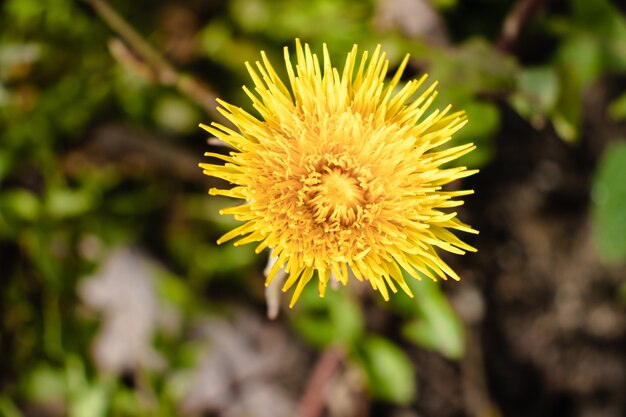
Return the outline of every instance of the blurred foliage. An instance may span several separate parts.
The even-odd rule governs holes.
[[[416,386],[413,366],[403,350],[385,338],[374,336],[370,336],[361,341],[358,346],[361,355],[363,366],[368,374],[369,385],[374,397],[378,399],[403,404],[410,403],[416,396]]]
[[[194,101],[113,60],[106,47],[113,34],[85,1],[6,0],[0,4],[0,271],[0,345],[4,358],[0,367],[0,415],[21,416],[24,405],[40,404],[72,417],[118,415],[176,415],[180,395],[177,378],[198,364],[197,340],[185,336],[194,323],[209,315],[228,315],[237,303],[263,309],[261,258],[250,248],[216,247],[215,238],[232,227],[232,220],[216,213],[229,202],[205,196],[207,184],[195,167],[207,145],[196,125],[209,119]],[[551,126],[564,141],[576,142],[583,132],[582,98],[602,76],[626,73],[626,19],[609,0],[571,0],[566,10],[546,8],[527,29],[549,45],[536,57],[516,59],[495,46],[509,3],[490,8],[479,2],[433,1],[441,32],[453,35],[453,44],[415,35],[413,23],[377,24],[383,2],[338,0],[244,0],[196,2],[141,1],[132,3],[117,1],[111,4],[177,66],[203,80],[228,101],[248,106],[240,85],[248,82],[243,62],[257,60],[261,49],[276,63],[296,36],[310,43],[316,51],[326,41],[337,66],[355,42],[364,50],[382,44],[394,69],[407,51],[413,57],[405,78],[427,71],[439,84],[438,107],[449,104],[468,113],[469,123],[455,138],[455,143],[473,141],[479,149],[465,157],[464,163],[476,168],[490,163],[501,124],[500,108],[508,104],[539,130]],[[464,328],[438,284],[409,280],[415,298],[399,295],[388,305],[366,306],[355,292],[344,288],[320,299],[312,286],[306,289],[295,309],[286,313],[285,323],[313,348],[341,345],[353,364],[364,369],[373,398],[406,405],[416,398],[415,374],[409,355],[414,346],[433,350],[454,361],[463,355]],[[103,318],[86,311],[77,289],[86,277],[97,273],[111,252],[119,246],[140,246],[160,261],[161,271],[155,279],[158,302],[176,313],[182,324],[178,332],[155,330],[153,343],[166,360],[165,370],[140,369],[132,384],[99,370],[90,352]],[[593,193],[595,229],[601,254],[608,260],[626,260],[625,181],[626,149],[621,145],[609,148],[599,166]],[[393,332],[374,332],[366,316],[369,307],[397,322],[403,341]],[[626,94],[611,105],[609,115],[615,119],[626,119]],[[192,173],[159,162],[165,153],[188,164]],[[146,153],[138,156],[127,151],[133,139]],[[105,128],[122,125],[123,138]]]
[[[626,211],[624,207],[626,200],[626,162],[626,143],[621,143],[608,149],[600,162],[600,166],[593,184],[592,194],[594,205],[594,219],[600,253],[607,261],[617,261],[626,259]]]
[[[440,290],[439,286],[426,278],[421,281],[409,280],[407,281],[415,296],[413,300],[404,303],[409,305],[409,309],[404,310],[404,315],[409,320],[403,325],[402,331],[406,339],[420,346],[437,351],[451,359],[460,359],[463,353],[464,336],[463,325]]]

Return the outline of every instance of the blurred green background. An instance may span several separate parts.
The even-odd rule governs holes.
[[[138,1],[6,0],[0,3],[0,359],[0,416],[330,416],[604,416],[625,416],[626,357],[626,268],[626,19],[622,3],[606,0],[366,0],[230,0]],[[284,45],[292,47],[297,36],[318,52],[325,41],[337,67],[355,42],[363,50],[382,44],[394,69],[406,53],[411,53],[407,79],[425,72],[440,83],[437,105],[466,110],[470,122],[455,138],[455,143],[474,142],[479,148],[460,162],[482,171],[461,186],[476,189],[460,215],[482,232],[471,244],[480,250],[462,259],[446,258],[464,280],[459,284],[410,281],[415,299],[399,294],[388,305],[357,285],[318,298],[314,287],[305,292],[296,307],[272,323],[265,318],[263,272],[267,255],[255,256],[252,247],[217,246],[214,241],[236,223],[217,214],[230,201],[205,195],[212,180],[201,175],[202,153],[216,147],[196,125],[216,120],[214,97],[250,108],[241,86],[249,81],[243,62],[257,60],[262,49],[279,68]]]

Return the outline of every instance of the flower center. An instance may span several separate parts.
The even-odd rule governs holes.
[[[319,186],[319,193],[328,204],[334,207],[342,206],[353,207],[358,203],[361,197],[361,190],[357,181],[349,175],[338,170],[333,170],[322,176],[320,185]]]
[[[364,203],[364,191],[361,187],[358,180],[348,173],[338,169],[327,169],[321,175],[317,184],[310,188],[309,197],[310,206],[315,217],[316,223],[333,223],[345,226],[351,225],[362,212],[362,206]]]

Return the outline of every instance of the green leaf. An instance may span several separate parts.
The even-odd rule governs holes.
[[[585,86],[596,79],[602,72],[602,54],[601,47],[595,39],[589,36],[579,35],[567,38],[559,48],[556,58],[558,64],[563,72],[567,75],[572,76],[580,85]],[[561,92],[566,93],[565,88]]]
[[[65,398],[66,392],[66,385],[65,376],[61,370],[44,365],[40,365],[28,375],[26,388],[28,393],[28,396],[34,400],[43,402],[50,401],[61,401]]]
[[[601,160],[594,181],[592,190],[593,212],[594,230],[601,257],[607,261],[614,262],[626,260],[626,209],[626,181],[626,143],[623,142],[608,149]]]
[[[22,417],[23,415],[19,409],[16,406],[12,400],[8,397],[3,395],[4,396],[0,396],[0,416],[7,417]]]
[[[41,15],[45,13],[45,5],[36,0],[9,0],[3,6],[3,11],[7,13],[7,16],[19,26],[36,21],[41,19]]]
[[[14,216],[20,219],[32,221],[36,219],[40,211],[40,202],[36,195],[28,191],[21,189],[4,192],[0,201],[0,209],[5,210],[9,216]]]
[[[450,10],[454,9],[457,5],[458,4],[458,0],[433,0],[432,2],[435,7],[441,11]]]
[[[364,326],[361,308],[349,295],[346,291],[335,291],[328,289],[325,298],[320,298],[315,285],[308,285],[303,292],[291,315],[295,330],[312,345],[323,347],[333,344],[344,346],[349,350],[362,335]]]
[[[448,50],[422,45],[420,50],[416,50],[421,45],[411,45],[412,55],[416,58],[428,57],[430,82],[437,81],[439,85],[439,96],[434,102],[437,107],[444,107],[449,104],[453,104],[454,109],[481,94],[489,93],[498,94],[508,92],[514,89],[516,84],[515,75],[518,69],[516,65],[511,58],[503,54],[484,40],[476,38],[467,41],[455,48]]]
[[[413,364],[401,349],[388,340],[377,336],[371,336],[364,339],[361,346],[363,366],[369,378],[369,384],[373,397],[380,400],[401,404],[406,404],[415,399],[417,390]]]
[[[511,103],[518,113],[529,119],[539,115],[546,116],[556,107],[560,89],[559,79],[556,71],[553,67],[545,66],[539,67],[527,68],[519,72],[518,79],[518,91],[511,98]]]
[[[68,417],[104,417],[108,407],[112,384],[113,380],[96,380],[91,385],[87,378],[83,361],[79,357],[72,355],[68,355],[66,362],[66,380],[69,400],[68,403]]]
[[[573,0],[572,5],[573,19],[577,25],[586,30],[606,43],[605,47],[611,47],[613,42],[620,42],[623,44],[626,31],[626,21],[620,11],[607,0],[596,0],[592,1],[586,0]]]
[[[476,144],[476,149],[460,158],[455,164],[473,167],[482,166],[491,159],[493,152],[493,141],[491,140],[498,130],[500,125],[500,114],[498,109],[494,104],[472,100],[461,106],[468,118],[468,123],[458,132],[454,136],[453,140],[455,144],[472,143]]]
[[[105,386],[101,385],[95,385],[80,394],[82,395],[74,397],[70,404],[69,415],[71,417],[105,417],[109,401],[109,393]]]
[[[554,128],[560,138],[567,142],[573,142],[577,140],[579,132],[580,112],[576,110],[573,110],[573,106],[568,106],[571,111],[570,113],[557,112],[552,118]],[[581,101],[575,100],[579,103]]]
[[[626,94],[623,94],[618,98],[611,103],[608,109],[610,117],[616,120],[621,120],[626,119]]]
[[[188,305],[192,302],[193,296],[188,286],[183,281],[183,280],[165,270],[158,270],[158,279],[156,282],[156,287],[159,298],[165,302],[180,308]]]
[[[232,272],[251,265],[259,259],[254,251],[254,247],[250,245],[237,247],[232,245],[217,246],[205,244],[200,244],[193,249],[193,261],[196,267],[208,274],[223,273]]]
[[[124,387],[117,389],[112,393],[111,400],[111,416],[131,416],[136,415],[142,406],[136,392],[131,389]]]
[[[602,59],[602,71],[607,72],[620,72],[626,70],[626,20],[618,8],[614,6],[612,1],[605,0],[572,0],[572,19],[566,34],[573,38],[577,35],[583,34],[594,39],[597,48],[601,51]]]
[[[598,43],[592,38],[588,36],[572,36],[562,43],[557,54],[558,77],[561,83],[560,93],[552,117],[554,127],[558,135],[565,141],[572,142],[578,140],[582,119],[582,95],[585,88],[600,75],[602,68],[601,62],[602,56]]]
[[[48,214],[55,218],[67,218],[81,215],[91,210],[94,204],[94,196],[85,189],[72,190],[70,189],[51,189],[46,201],[46,206]]]
[[[407,282],[414,294],[414,301],[418,316],[404,325],[402,329],[403,336],[412,342],[420,346],[437,351],[451,359],[457,359],[462,356],[464,349],[464,335],[462,323],[443,294],[438,284],[426,279],[419,281],[407,276]]]
[[[154,120],[164,129],[175,133],[182,134],[195,132],[197,128],[197,121],[201,118],[199,112],[189,101],[174,95],[168,95],[160,97],[155,106],[153,113]]]

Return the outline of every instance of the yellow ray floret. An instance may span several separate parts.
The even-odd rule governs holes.
[[[422,274],[433,279],[460,278],[439,256],[435,248],[459,254],[476,250],[455,236],[450,230],[478,233],[446,209],[462,205],[458,197],[471,194],[472,190],[442,191],[443,185],[475,173],[463,167],[441,168],[445,164],[475,149],[472,144],[441,148],[467,121],[462,112],[451,113],[449,108],[427,112],[437,93],[433,84],[416,97],[427,76],[398,85],[408,61],[408,55],[389,82],[385,82],[389,63],[379,45],[372,54],[352,48],[342,69],[333,67],[325,44],[321,60],[297,39],[295,67],[286,47],[284,53],[288,80],[282,81],[263,52],[260,62],[246,64],[254,85],[244,88],[259,116],[220,100],[219,110],[239,131],[217,123],[200,126],[235,149],[229,156],[211,153],[205,155],[220,161],[200,164],[205,174],[228,181],[234,186],[228,189],[210,189],[210,195],[222,195],[244,200],[244,204],[221,211],[245,223],[222,236],[218,243],[238,238],[236,245],[257,242],[257,252],[270,247],[277,260],[267,277],[267,285],[282,268],[288,273],[282,291],[295,287],[291,304],[295,303],[306,284],[317,277],[320,296],[324,295],[328,281],[333,277],[345,285],[351,276],[367,281],[386,299],[399,288],[413,296],[403,277],[402,269],[417,279]]]

